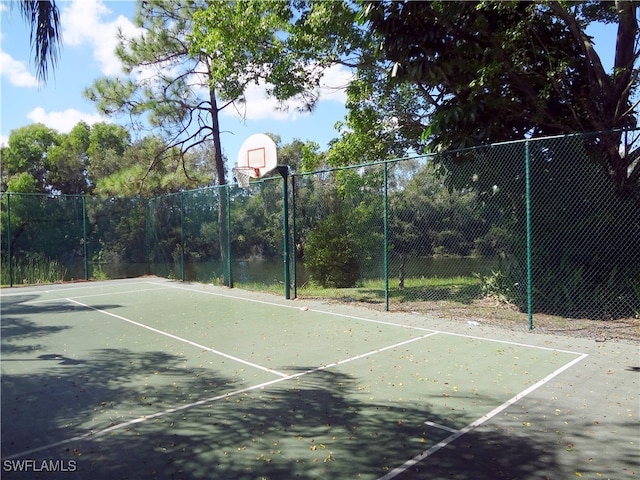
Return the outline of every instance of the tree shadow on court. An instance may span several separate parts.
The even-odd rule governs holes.
[[[13,353],[27,353],[41,348],[41,345],[37,343],[26,345],[22,344],[18,345],[13,343],[16,339],[31,339],[36,340],[63,331],[70,327],[60,326],[42,326],[28,320],[14,317],[7,317],[3,315],[2,321],[0,326],[1,344],[0,348],[3,356]],[[2,360],[7,361],[7,357]]]
[[[209,479],[378,478],[448,437],[450,432],[425,425],[425,419],[446,425],[449,420],[436,414],[427,406],[377,399],[363,387],[364,380],[335,370],[314,370],[313,366],[297,368],[298,377],[242,391],[251,385],[251,374],[243,378],[206,368],[184,368],[184,358],[155,351],[136,353],[123,349],[97,350],[81,364],[55,364],[44,373],[10,378],[2,394],[3,456],[72,438],[79,437],[43,451],[28,454],[26,458],[75,460],[78,470],[42,478],[141,479]],[[543,439],[537,440],[500,431],[484,432],[474,431],[454,442],[453,452],[443,448],[431,459],[406,472],[402,478],[527,478],[538,463],[553,467],[555,457]],[[503,459],[504,476],[496,476],[496,463],[484,465],[484,459]],[[79,438],[91,428],[98,434],[93,437]],[[127,423],[104,434],[99,430]],[[28,478],[14,472],[7,478]],[[475,475],[464,476],[471,469]]]
[[[0,349],[4,357],[2,361],[7,361],[6,355],[13,353],[27,353],[39,350],[44,347],[37,341],[50,335],[59,333],[70,328],[70,325],[41,325],[28,318],[38,315],[52,316],[58,314],[66,315],[73,312],[90,310],[86,307],[75,305],[68,302],[28,303],[40,298],[36,295],[19,295],[2,299],[0,330],[1,338]],[[95,308],[110,309],[118,307],[117,305],[103,305]],[[33,339],[34,343],[26,344]]]
[[[2,374],[2,451],[4,456],[40,447],[51,443],[96,431],[193,400],[234,387],[237,379],[214,375],[210,370],[185,369],[185,356],[168,354],[160,351],[135,352],[127,349],[104,349],[93,351],[85,357],[72,359],[62,354],[35,354],[31,357],[22,354],[12,359],[3,354],[3,362],[12,360],[24,363],[23,374]]]
[[[560,429],[567,426],[559,422],[556,428],[532,430],[521,425],[510,428],[506,427],[483,426],[468,433],[435,453],[426,461],[416,464],[395,479],[400,480],[447,480],[451,479],[482,480],[575,478],[633,478],[640,470],[640,463],[637,458],[637,430],[623,422],[611,422],[609,427],[614,432],[633,432],[627,440],[613,434],[609,440],[603,440],[602,436],[594,437],[593,424],[571,424],[571,434],[563,435]]]
[[[34,315],[43,315],[62,313],[68,313],[76,311],[89,311],[93,309],[62,300],[37,303],[34,302],[40,297],[36,295],[20,295],[18,296],[2,298],[2,305],[1,309],[3,318],[3,324],[5,316],[14,317],[28,317]],[[119,305],[96,305],[92,308],[99,309],[108,309],[119,308]]]
[[[63,333],[63,327],[42,327],[13,315],[3,334],[3,361],[25,362],[22,374],[2,374],[2,451],[4,458],[26,451],[20,458],[73,460],[77,468],[71,472],[41,472],[40,478],[143,479],[220,479],[367,478],[376,479],[448,437],[450,432],[424,424],[426,420],[447,426],[451,420],[431,409],[426,396],[424,405],[376,398],[366,387],[367,380],[334,369],[316,370],[316,366],[301,366],[287,370],[294,378],[259,376],[250,368],[234,370],[218,367],[195,366],[184,355],[168,353],[146,346],[147,350],[112,348],[89,350],[81,357],[59,352],[6,351],[13,339],[39,339]],[[555,465],[553,451],[545,448],[546,440],[513,435],[509,432],[475,430],[407,472],[404,478],[526,478],[538,464]],[[39,478],[32,472],[5,472],[6,478]],[[504,470],[504,477],[496,476],[496,464]],[[493,466],[483,463],[483,459],[493,459]]]
[[[42,345],[35,343],[28,345],[23,344],[25,340],[36,340],[63,331],[69,327],[63,326],[48,326],[40,325],[28,319],[28,317],[40,313],[53,313],[67,310],[68,305],[58,304],[29,304],[28,302],[38,299],[38,295],[19,295],[2,298],[0,327],[1,341],[0,347],[3,355],[3,361],[7,361],[6,354],[28,352],[39,349]]]

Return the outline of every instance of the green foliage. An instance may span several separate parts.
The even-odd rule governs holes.
[[[49,69],[54,68],[59,58],[61,43],[61,38],[60,17],[59,10],[54,0],[23,0],[17,3],[25,20],[30,24],[31,33],[30,38],[31,49],[34,56],[34,62],[37,68],[36,75],[39,82],[47,83]]]
[[[533,252],[533,270],[536,277],[534,308],[548,312],[576,316],[584,315],[583,306],[594,303],[599,306],[599,315],[604,318],[631,313],[620,301],[606,300],[601,292],[616,293],[616,299],[633,298],[629,279],[640,277],[640,267],[629,258],[639,250],[637,240],[640,236],[640,223],[638,215],[638,201],[633,198],[621,198],[613,185],[605,180],[594,163],[576,162],[574,158],[585,158],[589,152],[590,138],[571,137],[566,139],[551,139],[532,148],[532,195],[536,198],[543,198],[545,202],[537,202],[532,206]],[[524,251],[520,244],[518,254]],[[640,298],[636,298],[636,309]]]
[[[52,189],[50,173],[55,167],[47,154],[51,148],[60,145],[61,137],[56,131],[41,124],[33,124],[10,131],[7,148],[3,149],[2,164],[2,183],[6,185],[14,176],[18,176],[25,172],[31,175],[35,181],[37,191],[44,192]]]
[[[288,70],[291,75],[291,81],[301,75],[291,59],[284,58],[282,37],[278,32],[286,31],[290,23],[290,13],[287,3],[276,1],[230,1],[211,2],[206,9],[195,11],[193,15],[194,29],[189,38],[192,54],[197,55],[206,52],[210,62],[216,66],[209,73],[211,82],[223,100],[235,100],[243,96],[248,84],[266,78],[278,77]],[[285,98],[293,95],[293,89],[281,88]]]
[[[332,288],[347,288],[355,286],[359,276],[359,267],[355,253],[356,244],[350,233],[343,217],[334,213],[318,224],[316,228],[309,233],[307,240],[305,257],[304,261],[311,277],[323,287]]]
[[[479,255],[486,256],[501,256],[503,257],[509,255],[513,252],[513,246],[515,242],[513,229],[507,228],[506,226],[496,225],[492,225],[489,229],[486,234],[474,241],[475,249]]]
[[[320,151],[320,147],[317,143],[313,142],[308,142],[302,150],[301,155],[301,172],[311,172],[317,170],[323,162],[323,155]]]
[[[460,231],[452,230],[444,230],[437,232],[434,236],[433,244],[434,246],[434,254],[439,255],[448,254],[464,256],[468,255],[471,251],[471,247],[467,241],[466,243],[464,236]]]
[[[26,193],[69,194],[88,194],[95,193],[113,196],[155,195],[210,184],[212,168],[206,160],[211,154],[205,143],[187,155],[181,156],[179,151],[169,148],[161,138],[150,136],[131,144],[129,133],[124,127],[106,123],[97,123],[92,126],[80,121],[67,135],[38,124],[30,125],[11,132],[8,146],[2,149],[2,182],[4,191]]]
[[[51,163],[51,170],[48,179],[53,189],[57,191],[72,194],[89,193],[92,189],[91,182],[88,177],[89,153],[91,129],[86,123],[80,122],[66,135],[61,135],[60,145],[49,148],[47,152],[47,156]]]
[[[9,179],[7,186],[7,192],[22,193],[37,193],[37,185],[36,180],[30,173],[26,172],[22,172],[22,173]]]
[[[98,265],[92,269],[91,275],[91,279],[94,280],[100,281],[101,280],[107,280],[110,278],[109,277],[105,271],[104,271],[100,265]]]
[[[52,260],[44,255],[39,253],[33,253],[21,258],[14,259],[10,269],[4,256],[2,258],[1,279],[0,283],[3,285],[9,285],[13,283],[8,274],[12,273],[14,279],[18,279],[21,283],[26,285],[39,284],[46,284],[60,282],[65,280],[66,270],[58,261]]]
[[[119,265],[124,264],[145,264],[145,253],[146,204],[141,198],[106,198],[98,196],[93,196],[86,200],[87,222],[91,225],[87,240],[88,246],[87,253],[90,260],[99,264]]]
[[[181,159],[185,160],[187,152],[208,141],[213,143],[212,152],[214,157],[217,181],[222,185],[226,180],[220,138],[218,115],[220,110],[229,106],[227,102],[218,106],[219,85],[214,78],[218,66],[202,51],[189,52],[190,42],[188,38],[192,34],[194,14],[204,7],[201,3],[185,0],[169,2],[156,1],[138,2],[137,24],[145,34],[131,38],[121,37],[116,53],[130,77],[107,77],[96,80],[93,85],[84,91],[84,96],[96,103],[97,108],[105,114],[115,116],[128,115],[134,125],[142,120],[154,127],[154,134],[162,138],[165,148],[156,151],[154,156],[147,158],[147,170],[151,171],[159,164],[176,155],[173,149],[177,149]],[[161,71],[161,74],[140,75],[143,70],[151,71]]]
[[[476,145],[539,136],[622,128],[636,125],[637,105],[635,101],[638,86],[636,65],[639,34],[635,2],[559,2],[453,2],[432,1],[428,2],[366,2],[360,17],[377,37],[381,58],[369,65],[361,65],[359,76],[371,90],[361,87],[350,89],[350,124],[357,135],[372,135],[359,127],[353,106],[360,112],[378,109],[386,118],[398,118],[397,130],[402,138],[428,144],[431,151],[456,150]],[[601,174],[609,176],[621,196],[640,195],[640,165],[635,154],[623,158],[617,148],[621,139],[612,138],[610,142],[593,146],[603,153]],[[618,23],[615,51],[609,52],[615,63],[612,72],[606,72],[586,30],[593,21]],[[404,87],[407,103],[396,100],[391,92],[399,93]],[[391,73],[385,76],[378,73],[381,69]]]
[[[490,210],[488,205],[480,203],[477,192],[470,189],[452,189],[447,185],[446,178],[441,175],[432,163],[428,162],[423,166],[412,164],[412,177],[404,179],[404,172],[397,170],[390,180],[397,185],[389,195],[389,221],[390,237],[393,247],[393,252],[400,255],[451,255],[466,256],[471,254],[476,240],[486,234],[490,224],[486,221]]]
[[[514,286],[513,280],[509,274],[502,270],[497,270],[488,275],[483,275],[478,273],[474,276],[479,279],[481,288],[482,295],[486,297],[495,298],[504,303],[512,304],[518,302],[517,290]]]

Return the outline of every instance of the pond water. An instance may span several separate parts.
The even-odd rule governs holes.
[[[125,278],[151,274],[190,281],[213,282],[222,279],[224,270],[221,261],[211,262],[186,263],[182,273],[179,264],[172,265],[122,264],[115,265],[107,264],[89,264],[90,276],[94,278]],[[469,277],[476,273],[487,274],[498,268],[500,261],[496,258],[472,257],[414,257],[406,259],[404,266],[404,278],[432,278]],[[274,284],[284,282],[284,264],[282,260],[272,259],[257,259],[255,260],[239,260],[232,262],[232,274],[234,282],[241,283]],[[384,275],[384,266],[381,259],[361,268],[361,279],[382,279]],[[84,265],[79,264],[67,267],[67,280],[84,278]],[[297,284],[302,285],[308,282],[309,278],[303,263],[298,261],[296,267]],[[396,278],[400,277],[401,263],[399,259],[392,259],[389,263],[389,278]]]

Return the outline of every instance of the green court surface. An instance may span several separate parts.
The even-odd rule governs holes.
[[[546,388],[564,389],[560,379],[579,371],[590,355],[581,350],[559,348],[538,336],[531,345],[520,338],[498,338],[465,331],[446,331],[417,316],[402,317],[281,299],[272,296],[150,278],[134,280],[21,288],[2,291],[2,469],[6,478],[216,478],[223,479],[360,478],[540,478],[526,466],[526,452],[520,452],[519,465],[504,469],[499,461],[465,477],[470,451],[456,452],[459,467],[447,456],[488,427],[483,456],[501,458],[489,445],[511,452],[509,434],[500,439],[496,432],[513,428],[513,410],[529,402],[548,402],[548,410],[531,417],[528,410],[512,440],[526,446],[526,429],[546,418],[550,445],[555,444],[567,419],[557,396],[535,397]],[[633,461],[618,475],[637,475]],[[630,410],[628,421],[637,425],[637,411]],[[579,477],[586,470],[568,466]],[[628,378],[637,385],[637,372]],[[542,463],[539,454],[531,459]]]

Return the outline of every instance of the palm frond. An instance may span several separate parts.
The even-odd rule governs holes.
[[[31,27],[30,41],[36,67],[36,76],[39,82],[46,83],[50,69],[54,69],[59,58],[61,45],[60,16],[55,0],[23,0],[19,3],[21,12],[26,21],[30,23]]]

